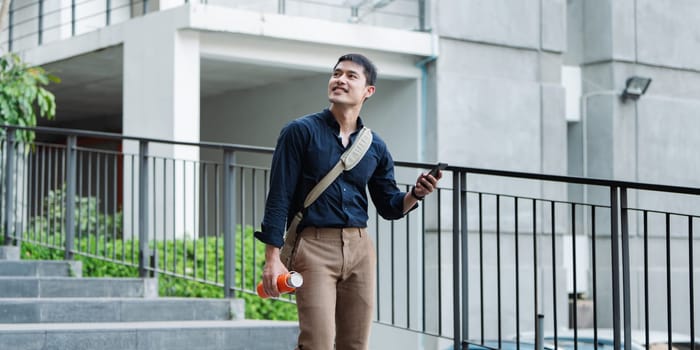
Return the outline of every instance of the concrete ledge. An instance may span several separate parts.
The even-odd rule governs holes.
[[[0,325],[0,344],[9,349],[24,350],[32,349],[113,350],[150,350],[157,349],[180,350],[200,349],[215,350],[238,350],[249,349],[264,350],[291,349],[295,346],[298,333],[298,326],[297,322],[261,321],[203,321],[104,323],[30,324],[20,324]]]
[[[242,299],[169,298],[146,299],[142,298],[5,298],[0,300],[0,323],[43,323],[86,322],[133,322],[156,321],[194,321],[235,320],[243,315],[242,311],[244,303]]]
[[[82,277],[82,261],[63,261],[59,260],[53,261],[44,261],[0,260],[0,276],[31,277]]]
[[[46,277],[0,277],[0,298],[15,298],[38,297],[46,298],[97,297],[124,297],[153,298],[157,296],[157,279],[123,278],[98,278]]]
[[[0,246],[0,260],[19,260],[20,252],[20,247],[10,246]]]

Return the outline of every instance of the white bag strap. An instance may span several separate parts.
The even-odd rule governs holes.
[[[348,150],[342,154],[337,164],[320,180],[318,184],[314,186],[305,199],[303,208],[306,208],[311,205],[344,170],[350,170],[358,164],[369,148],[372,142],[373,138],[371,130],[369,128],[363,127],[360,131],[355,141]]]

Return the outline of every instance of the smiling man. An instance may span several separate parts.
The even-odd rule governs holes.
[[[358,164],[350,170],[343,172],[303,213],[303,218],[297,227],[298,236],[292,267],[304,277],[304,283],[296,292],[300,331],[297,350],[332,350],[367,349],[374,302],[376,259],[373,243],[367,233],[368,208],[367,189],[379,214],[386,219],[392,220],[401,218],[436,188],[441,172],[436,176],[421,174],[410,192],[401,192],[394,179],[394,164],[385,142],[374,132],[373,139],[367,152]],[[365,101],[375,94],[376,68],[370,60],[360,54],[348,54],[340,57],[333,69],[328,85],[329,108],[317,113],[304,116],[289,123],[281,131],[273,157],[270,175],[270,185],[261,231],[255,233],[256,237],[266,244],[266,261],[263,274],[263,288],[269,296],[279,296],[275,277],[288,271],[280,258],[280,248],[284,242],[283,235],[294,214],[303,208],[303,200],[311,190],[335,165],[341,156],[355,141],[364,125],[359,113]]]

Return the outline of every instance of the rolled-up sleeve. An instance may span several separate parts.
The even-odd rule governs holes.
[[[368,188],[373,202],[380,216],[388,220],[394,220],[399,219],[405,216],[404,209],[404,197],[407,194],[399,189],[394,177],[394,162],[389,152],[385,148],[381,151],[380,160],[374,173],[368,183]],[[418,207],[416,203],[409,212]]]
[[[270,173],[270,186],[260,231],[255,233],[255,237],[264,243],[279,247],[284,243],[284,235],[295,189],[301,173],[302,156],[304,151],[304,138],[307,131],[299,122],[293,122],[282,128],[273,156]]]

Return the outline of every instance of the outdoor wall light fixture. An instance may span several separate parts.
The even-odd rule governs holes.
[[[637,100],[645,93],[649,86],[652,80],[651,78],[645,77],[634,76],[627,79],[625,88],[622,93],[622,98],[623,102],[628,99]]]

